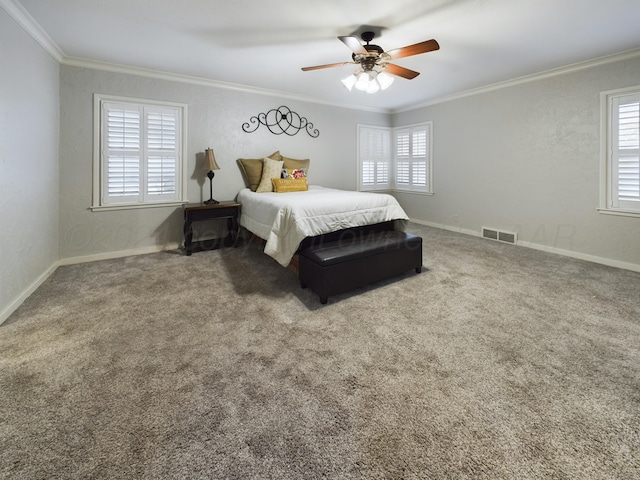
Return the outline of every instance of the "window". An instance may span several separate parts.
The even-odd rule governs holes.
[[[394,128],[358,125],[359,190],[382,190],[387,189],[432,194],[431,153],[432,122]]]
[[[186,156],[183,151],[186,111],[186,105],[154,102],[96,95],[94,99],[95,116],[94,179],[94,190],[93,209],[131,208],[145,206],[156,206],[186,202],[185,167],[184,163]]]
[[[624,215],[640,216],[640,86],[635,88],[603,93],[601,97],[603,124],[603,138],[601,178],[601,198],[600,212]]]

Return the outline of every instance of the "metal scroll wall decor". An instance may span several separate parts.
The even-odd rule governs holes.
[[[272,109],[265,113],[261,113],[250,118],[249,122],[245,122],[242,126],[243,130],[248,133],[254,132],[262,125],[266,126],[270,132],[276,135],[286,134],[290,136],[296,135],[301,130],[305,130],[311,137],[316,138],[319,136],[319,132],[305,117],[301,117],[298,113],[291,111],[287,106],[281,106],[276,109]]]

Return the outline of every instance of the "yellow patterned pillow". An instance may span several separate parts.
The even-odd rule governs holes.
[[[271,179],[274,178],[280,177],[281,172],[283,165],[283,161],[278,161],[268,158],[263,158],[263,168],[261,181],[256,190],[257,193],[266,192],[273,192],[273,187]]]
[[[295,192],[308,190],[308,186],[306,177],[300,178],[272,178],[273,187],[274,191],[278,193]]]

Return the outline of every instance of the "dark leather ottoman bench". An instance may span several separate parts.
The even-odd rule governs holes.
[[[302,288],[309,287],[319,295],[321,303],[325,304],[329,296],[349,291],[359,287],[398,275],[412,269],[418,273],[422,272],[422,237],[399,231],[382,231],[353,237],[347,237],[340,240],[313,245],[299,251],[299,278]]]

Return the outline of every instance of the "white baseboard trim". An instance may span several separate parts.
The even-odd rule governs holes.
[[[518,240],[517,245],[546,252],[600,264],[612,267],[624,269],[637,272],[640,272],[640,265],[635,264],[582,253],[553,247],[546,246],[529,242]],[[477,237],[481,237],[481,232],[461,228],[447,225],[410,218],[410,222],[418,224],[460,233]]]
[[[54,273],[59,266],[63,266],[124,257],[144,254],[155,253],[162,251],[178,249],[181,245],[176,242],[162,246],[156,246],[112,252],[62,259],[56,262],[52,265],[26,289],[9,305],[0,313],[0,325],[6,321],[17,308],[38,288]]]
[[[10,317],[12,313],[20,307],[24,301],[44,283],[56,270],[60,264],[56,262],[43,273],[8,306],[0,313],[0,326]]]
[[[542,245],[518,240],[518,244],[525,247],[538,250],[561,255],[577,259],[583,260],[608,266],[618,268],[639,272],[640,272],[640,265],[615,260],[577,252],[551,247],[544,246]]]
[[[145,247],[137,249],[132,249],[81,256],[64,258],[60,260],[58,265],[63,266],[112,259],[145,254],[156,253],[163,251],[172,250],[179,248],[180,244],[176,242],[170,244],[159,246]]]
[[[446,230],[461,233],[468,235],[474,236],[481,237],[481,233],[479,230],[478,232],[471,230],[465,229],[458,227],[441,224],[410,218],[409,221],[418,224],[432,227]]]

